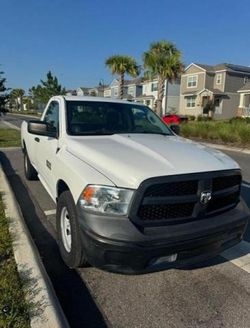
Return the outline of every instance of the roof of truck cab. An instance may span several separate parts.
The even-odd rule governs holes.
[[[99,102],[103,102],[122,103],[131,104],[131,101],[122,100],[118,99],[103,97],[84,96],[83,96],[63,96],[63,98],[67,101],[86,101]],[[134,103],[133,101],[134,104],[139,105],[144,105],[141,103]]]

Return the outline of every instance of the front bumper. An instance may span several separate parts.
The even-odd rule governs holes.
[[[137,227],[127,218],[99,216],[84,212],[78,208],[78,216],[81,229],[81,238],[84,250],[90,264],[108,271],[130,274],[151,272],[169,268],[178,268],[182,267],[206,260],[219,254],[224,250],[233,246],[241,241],[246,227],[250,212],[242,200],[236,208],[218,216],[184,224],[177,226],[169,226],[154,228],[143,228]],[[177,254],[177,259],[172,263],[165,259],[167,255]]]

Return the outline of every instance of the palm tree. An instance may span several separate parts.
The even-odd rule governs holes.
[[[119,98],[121,99],[123,98],[124,84],[124,79],[126,73],[132,77],[136,77],[138,76],[140,72],[140,68],[133,57],[128,56],[116,55],[115,55],[110,57],[105,61],[105,65],[111,70],[112,74],[117,74],[119,77]]]
[[[20,107],[20,110],[23,110],[23,97],[25,93],[26,92],[22,89],[13,89],[11,92],[10,97],[14,99],[16,104],[16,109],[18,110]]]
[[[163,115],[162,114],[162,103],[164,95],[164,90],[165,82],[167,79],[170,83],[176,80],[180,75],[183,70],[184,66],[181,60],[181,53],[174,44],[168,41],[163,40],[161,41],[152,43],[149,50],[143,54],[143,58],[145,71],[145,76],[153,78],[158,78],[158,92],[156,104],[156,111],[159,116]]]

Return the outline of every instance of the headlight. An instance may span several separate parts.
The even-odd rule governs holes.
[[[112,187],[93,185],[88,185],[84,190],[80,198],[80,204],[82,208],[95,212],[101,213],[122,215],[126,215],[128,212],[128,208],[133,195],[134,190],[115,188],[117,187]]]

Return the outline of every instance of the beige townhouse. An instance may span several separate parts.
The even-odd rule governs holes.
[[[194,63],[192,63],[186,67],[183,75],[181,77],[180,100],[180,114],[197,116],[206,114],[205,106],[210,101],[212,101],[215,107],[214,114],[214,119],[229,119],[240,113],[239,109],[240,101],[240,91],[250,80],[250,67],[243,66],[224,63],[220,64],[214,66]]]

